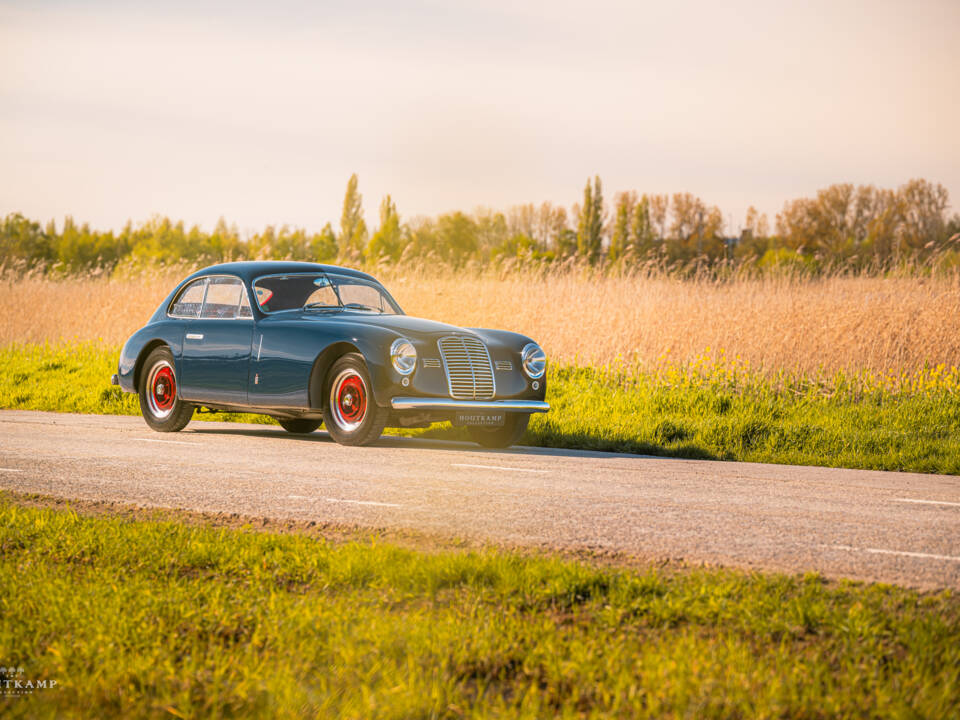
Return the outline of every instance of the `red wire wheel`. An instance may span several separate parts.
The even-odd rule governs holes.
[[[362,423],[367,411],[367,391],[363,378],[355,371],[351,369],[344,369],[334,380],[331,395],[334,419],[342,430],[349,432],[356,430]]]
[[[152,367],[148,383],[148,402],[151,412],[158,418],[163,418],[170,414],[176,400],[177,394],[176,380],[172,367],[165,361],[160,361]]]
[[[179,397],[179,391],[173,355],[168,347],[162,346],[151,351],[142,365],[142,372],[137,373],[137,381],[140,408],[145,421],[152,429],[161,432],[176,432],[183,429],[189,422],[195,410],[195,406]]]
[[[354,446],[370,445],[378,440],[390,416],[390,408],[378,405],[373,384],[362,355],[358,353],[349,353],[342,356],[333,363],[324,382],[326,397],[323,407],[323,423],[332,439],[341,445]]]

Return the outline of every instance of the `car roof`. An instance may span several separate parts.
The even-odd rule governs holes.
[[[376,280],[371,275],[355,269],[332,265],[306,262],[284,261],[268,261],[245,261],[224,263],[208,266],[194,273],[186,279],[190,280],[208,275],[223,274],[237,275],[249,283],[258,277],[265,275],[302,273],[309,272],[321,272],[338,274],[370,280]]]

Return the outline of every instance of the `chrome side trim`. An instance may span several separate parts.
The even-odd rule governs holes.
[[[185,338],[188,340],[203,340],[204,335],[200,333],[186,333]]]
[[[438,398],[396,397],[391,400],[391,407],[395,410],[438,410],[445,411],[468,410],[482,410],[537,413],[549,411],[550,407],[547,402],[532,400],[493,400],[485,401]]]

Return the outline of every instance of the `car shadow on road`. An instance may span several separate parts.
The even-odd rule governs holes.
[[[426,449],[453,452],[472,452],[493,455],[534,455],[558,457],[652,458],[667,458],[687,460],[720,460],[717,456],[698,446],[686,445],[674,449],[646,443],[639,443],[630,451],[587,449],[576,446],[584,444],[584,438],[550,438],[560,445],[567,444],[572,447],[551,447],[518,445],[502,449],[485,448],[467,440],[384,435],[370,447],[421,450]],[[318,443],[335,444],[329,434],[322,430],[307,434],[292,434],[274,425],[231,427],[204,427],[194,425],[184,433],[208,435],[227,435],[284,439],[305,443]],[[586,438],[588,445],[591,439]]]

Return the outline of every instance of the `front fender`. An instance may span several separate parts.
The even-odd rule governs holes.
[[[497,373],[497,397],[545,400],[546,393],[546,375],[536,381],[536,390],[533,383],[522,370],[522,351],[525,345],[536,342],[529,337],[519,333],[502,330],[479,328],[469,328],[482,339],[487,346],[493,360],[505,360],[511,362],[512,371]]]
[[[393,369],[389,356],[389,348],[393,341],[401,335],[395,332],[373,327],[364,327],[361,332],[354,334],[348,339],[341,341],[350,343],[363,357],[373,386],[372,390],[376,404],[383,407],[388,407],[392,398],[400,387],[401,376]]]
[[[318,323],[306,325],[301,321],[269,318],[258,323],[255,331],[249,390],[251,405],[263,407],[283,407],[318,410],[324,403],[319,380],[324,379],[331,365],[346,352],[357,352],[362,355],[371,377],[374,402],[387,407],[391,398],[390,385],[399,378],[392,369],[388,356],[390,344],[398,336],[395,332],[371,326],[347,326],[342,323]]]
[[[484,340],[487,345],[499,346],[503,348],[512,350],[519,353],[526,344],[536,342],[529,337],[519,333],[509,331],[483,328],[468,328],[470,331],[475,333]]]

